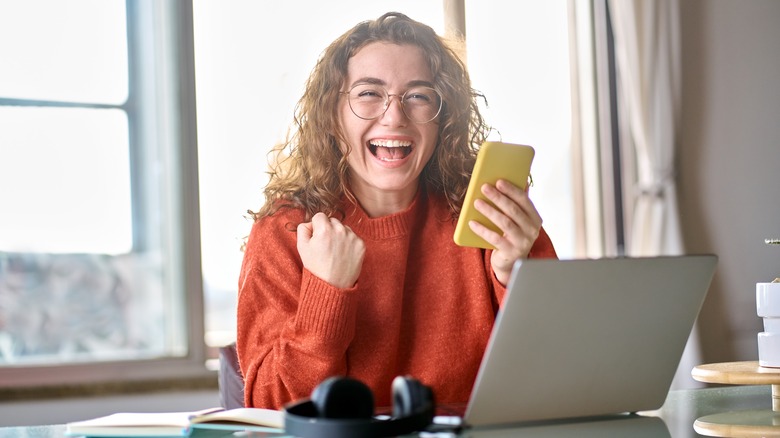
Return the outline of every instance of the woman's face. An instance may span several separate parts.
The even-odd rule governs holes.
[[[401,195],[413,197],[416,192],[420,174],[434,152],[438,135],[438,119],[422,124],[411,121],[404,112],[399,97],[391,97],[389,106],[384,114],[374,120],[365,120],[358,117],[351,111],[347,95],[342,95],[340,102],[340,117],[343,130],[351,151],[347,158],[350,169],[350,182],[352,190],[361,202],[366,195],[376,198],[386,194],[378,192],[396,192]],[[368,83],[384,87],[389,94],[400,96],[411,88],[419,86],[433,87],[433,78],[421,48],[415,46],[376,42],[364,46],[349,60],[346,81],[341,91],[349,91],[355,84]]]

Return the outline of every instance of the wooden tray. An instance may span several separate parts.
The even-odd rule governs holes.
[[[723,437],[780,437],[780,368],[761,367],[757,361],[748,361],[744,362],[730,362],[698,365],[692,371],[692,376],[695,380],[707,383],[728,384],[759,385],[767,384],[772,386],[772,410],[758,410],[718,413],[698,418],[694,424],[694,429],[699,433],[710,436]]]

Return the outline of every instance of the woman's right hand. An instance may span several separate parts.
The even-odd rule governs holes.
[[[311,222],[299,224],[297,228],[297,248],[305,268],[324,281],[338,288],[349,288],[355,285],[360,273],[365,253],[365,243],[350,228],[337,219],[328,217],[323,213],[317,213],[312,218]]]

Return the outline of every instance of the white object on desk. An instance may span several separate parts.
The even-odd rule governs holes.
[[[770,283],[756,283],[756,303],[758,316],[763,318],[764,322],[764,332],[760,332],[757,337],[759,357],[759,366],[766,367],[780,368],[780,282],[774,282]]]

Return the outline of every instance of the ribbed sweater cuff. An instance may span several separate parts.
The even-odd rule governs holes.
[[[356,288],[344,289],[336,288],[312,274],[304,268],[303,274],[301,292],[295,327],[297,333],[303,335],[311,335],[322,341],[336,341],[349,343],[354,336],[357,305],[357,299]]]

